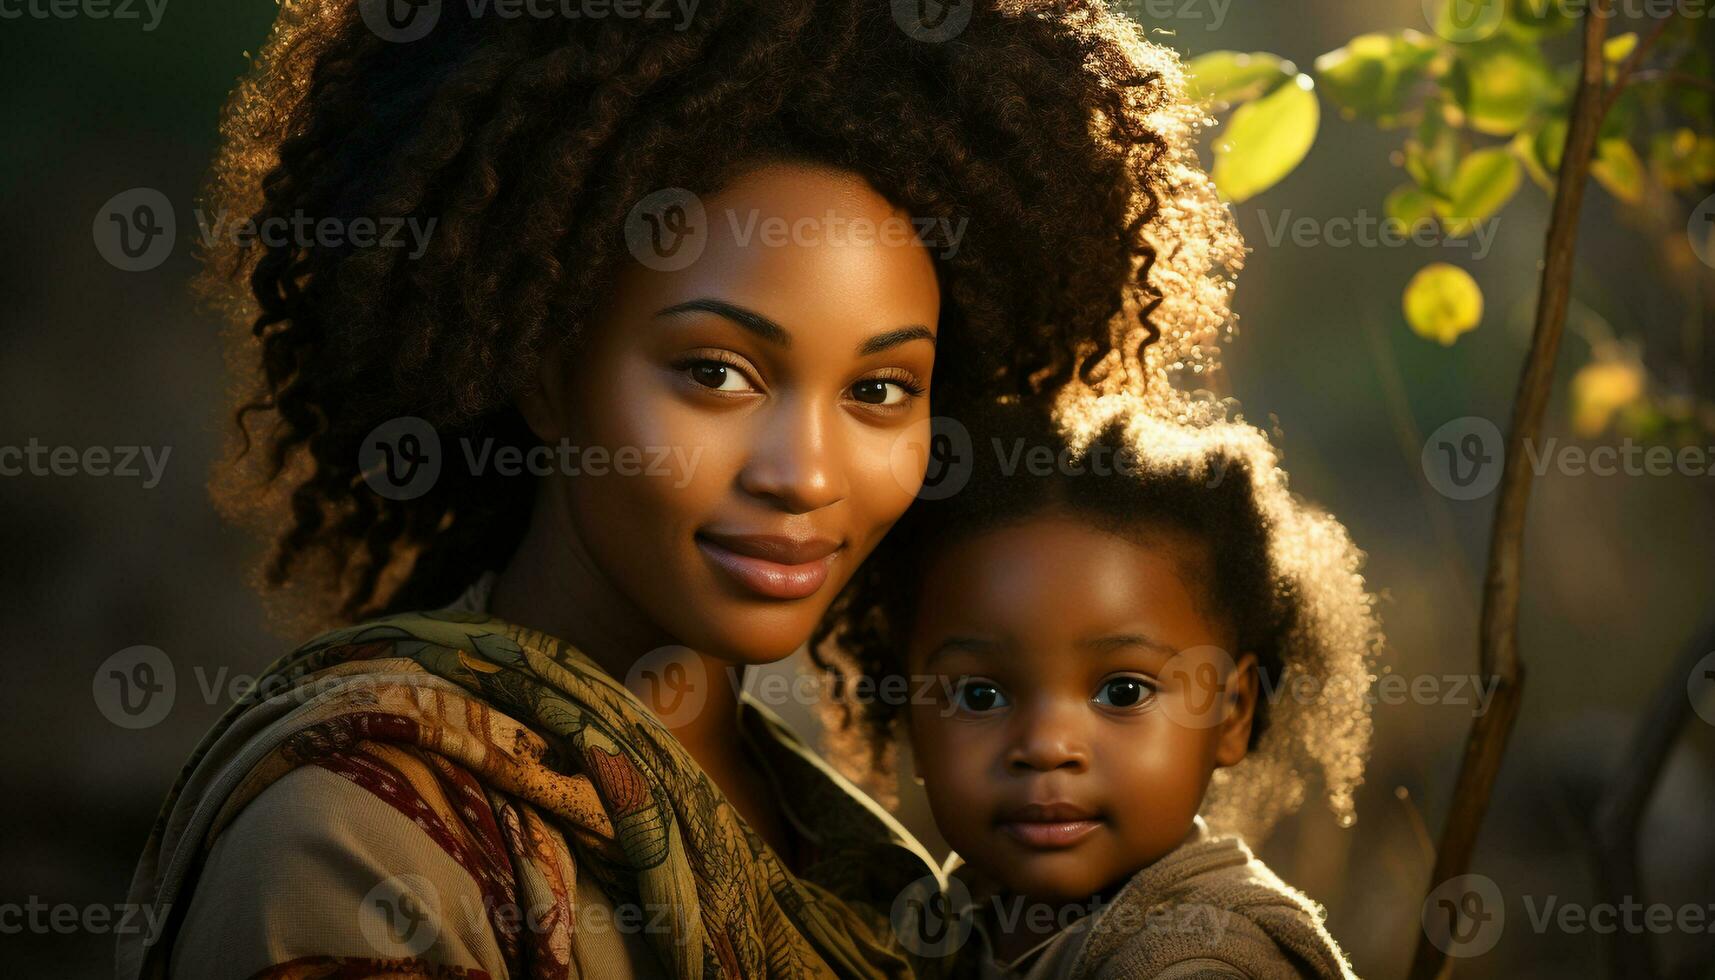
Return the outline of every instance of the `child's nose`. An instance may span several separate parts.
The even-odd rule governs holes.
[[[1062,770],[1081,772],[1089,768],[1090,756],[1088,746],[1079,729],[1064,712],[1047,707],[1021,717],[1022,727],[1009,750],[1006,761],[1009,770],[1016,773]]]

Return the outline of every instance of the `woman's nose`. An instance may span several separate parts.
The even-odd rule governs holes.
[[[790,513],[807,513],[836,503],[847,496],[847,461],[841,456],[845,444],[828,410],[815,404],[811,397],[785,395],[769,407],[769,420],[757,429],[751,455],[738,477],[740,486],[746,492]]]

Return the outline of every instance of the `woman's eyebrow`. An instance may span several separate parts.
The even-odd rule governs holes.
[[[705,312],[723,317],[771,344],[784,348],[790,346],[790,334],[778,324],[760,313],[722,300],[711,298],[699,298],[672,305],[656,312],[655,317],[672,316],[695,312]]]
[[[927,340],[932,346],[937,341],[934,332],[922,325],[912,325],[884,332],[868,339],[861,344],[858,349],[859,356],[867,356],[881,352],[914,340]]]

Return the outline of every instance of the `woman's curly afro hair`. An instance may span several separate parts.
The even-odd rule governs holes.
[[[409,415],[427,420],[443,439],[493,439],[498,447],[535,444],[512,403],[535,379],[540,353],[558,341],[571,345],[625,260],[624,219],[636,202],[665,187],[707,194],[755,163],[788,159],[853,171],[915,219],[965,225],[960,248],[935,256],[942,287],[941,350],[934,381],[938,410],[971,396],[1041,391],[1068,379],[1133,379],[1206,365],[1230,323],[1227,300],[1243,248],[1193,153],[1200,112],[1186,102],[1178,59],[1101,1],[977,2],[964,29],[941,41],[916,40],[878,0],[701,0],[688,19],[498,17],[491,6],[446,2],[427,37],[401,44],[367,28],[356,0],[284,0],[274,31],[229,103],[205,205],[255,222],[412,220],[433,230],[423,250],[286,241],[216,243],[207,258],[203,285],[240,326],[231,351],[239,380],[235,458],[218,473],[214,492],[225,513],[276,536],[261,584],[298,591],[299,609],[331,622],[447,602],[480,571],[505,564],[523,532],[533,482],[445,470],[430,491],[407,501],[382,497],[363,480],[359,447],[378,424]]]
[[[893,795],[892,766],[907,707],[897,699],[864,694],[888,689],[887,678],[905,675],[904,654],[933,554],[984,532],[1044,515],[1069,515],[1119,535],[1149,537],[1162,529],[1188,535],[1208,549],[1190,572],[1205,594],[1206,612],[1231,627],[1239,651],[1256,655],[1262,691],[1245,762],[1215,774],[1202,811],[1213,827],[1255,837],[1302,803],[1308,779],[1317,776],[1339,821],[1350,824],[1371,738],[1369,691],[1372,667],[1383,641],[1373,602],[1359,571],[1362,557],[1339,522],[1292,496],[1266,434],[1242,422],[1208,418],[1191,423],[1162,418],[1145,400],[1121,394],[1097,397],[1067,388],[1054,414],[1036,405],[979,406],[963,420],[974,454],[956,492],[944,499],[918,499],[843,590],[812,639],[811,654],[830,685],[822,710],[831,756],[875,793]],[[1057,463],[1046,471],[1021,464],[1045,446]]]

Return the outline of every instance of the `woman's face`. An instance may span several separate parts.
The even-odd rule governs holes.
[[[801,645],[854,570],[913,499],[923,476],[922,454],[908,448],[926,437],[940,298],[936,273],[926,249],[909,234],[910,220],[855,175],[807,166],[770,163],[701,199],[707,233],[669,221],[670,229],[702,239],[701,254],[682,269],[663,269],[664,262],[628,261],[576,352],[548,359],[535,406],[525,411],[538,435],[565,458],[606,464],[557,468],[542,490],[553,494],[596,577],[670,641],[739,664],[783,659]]]

